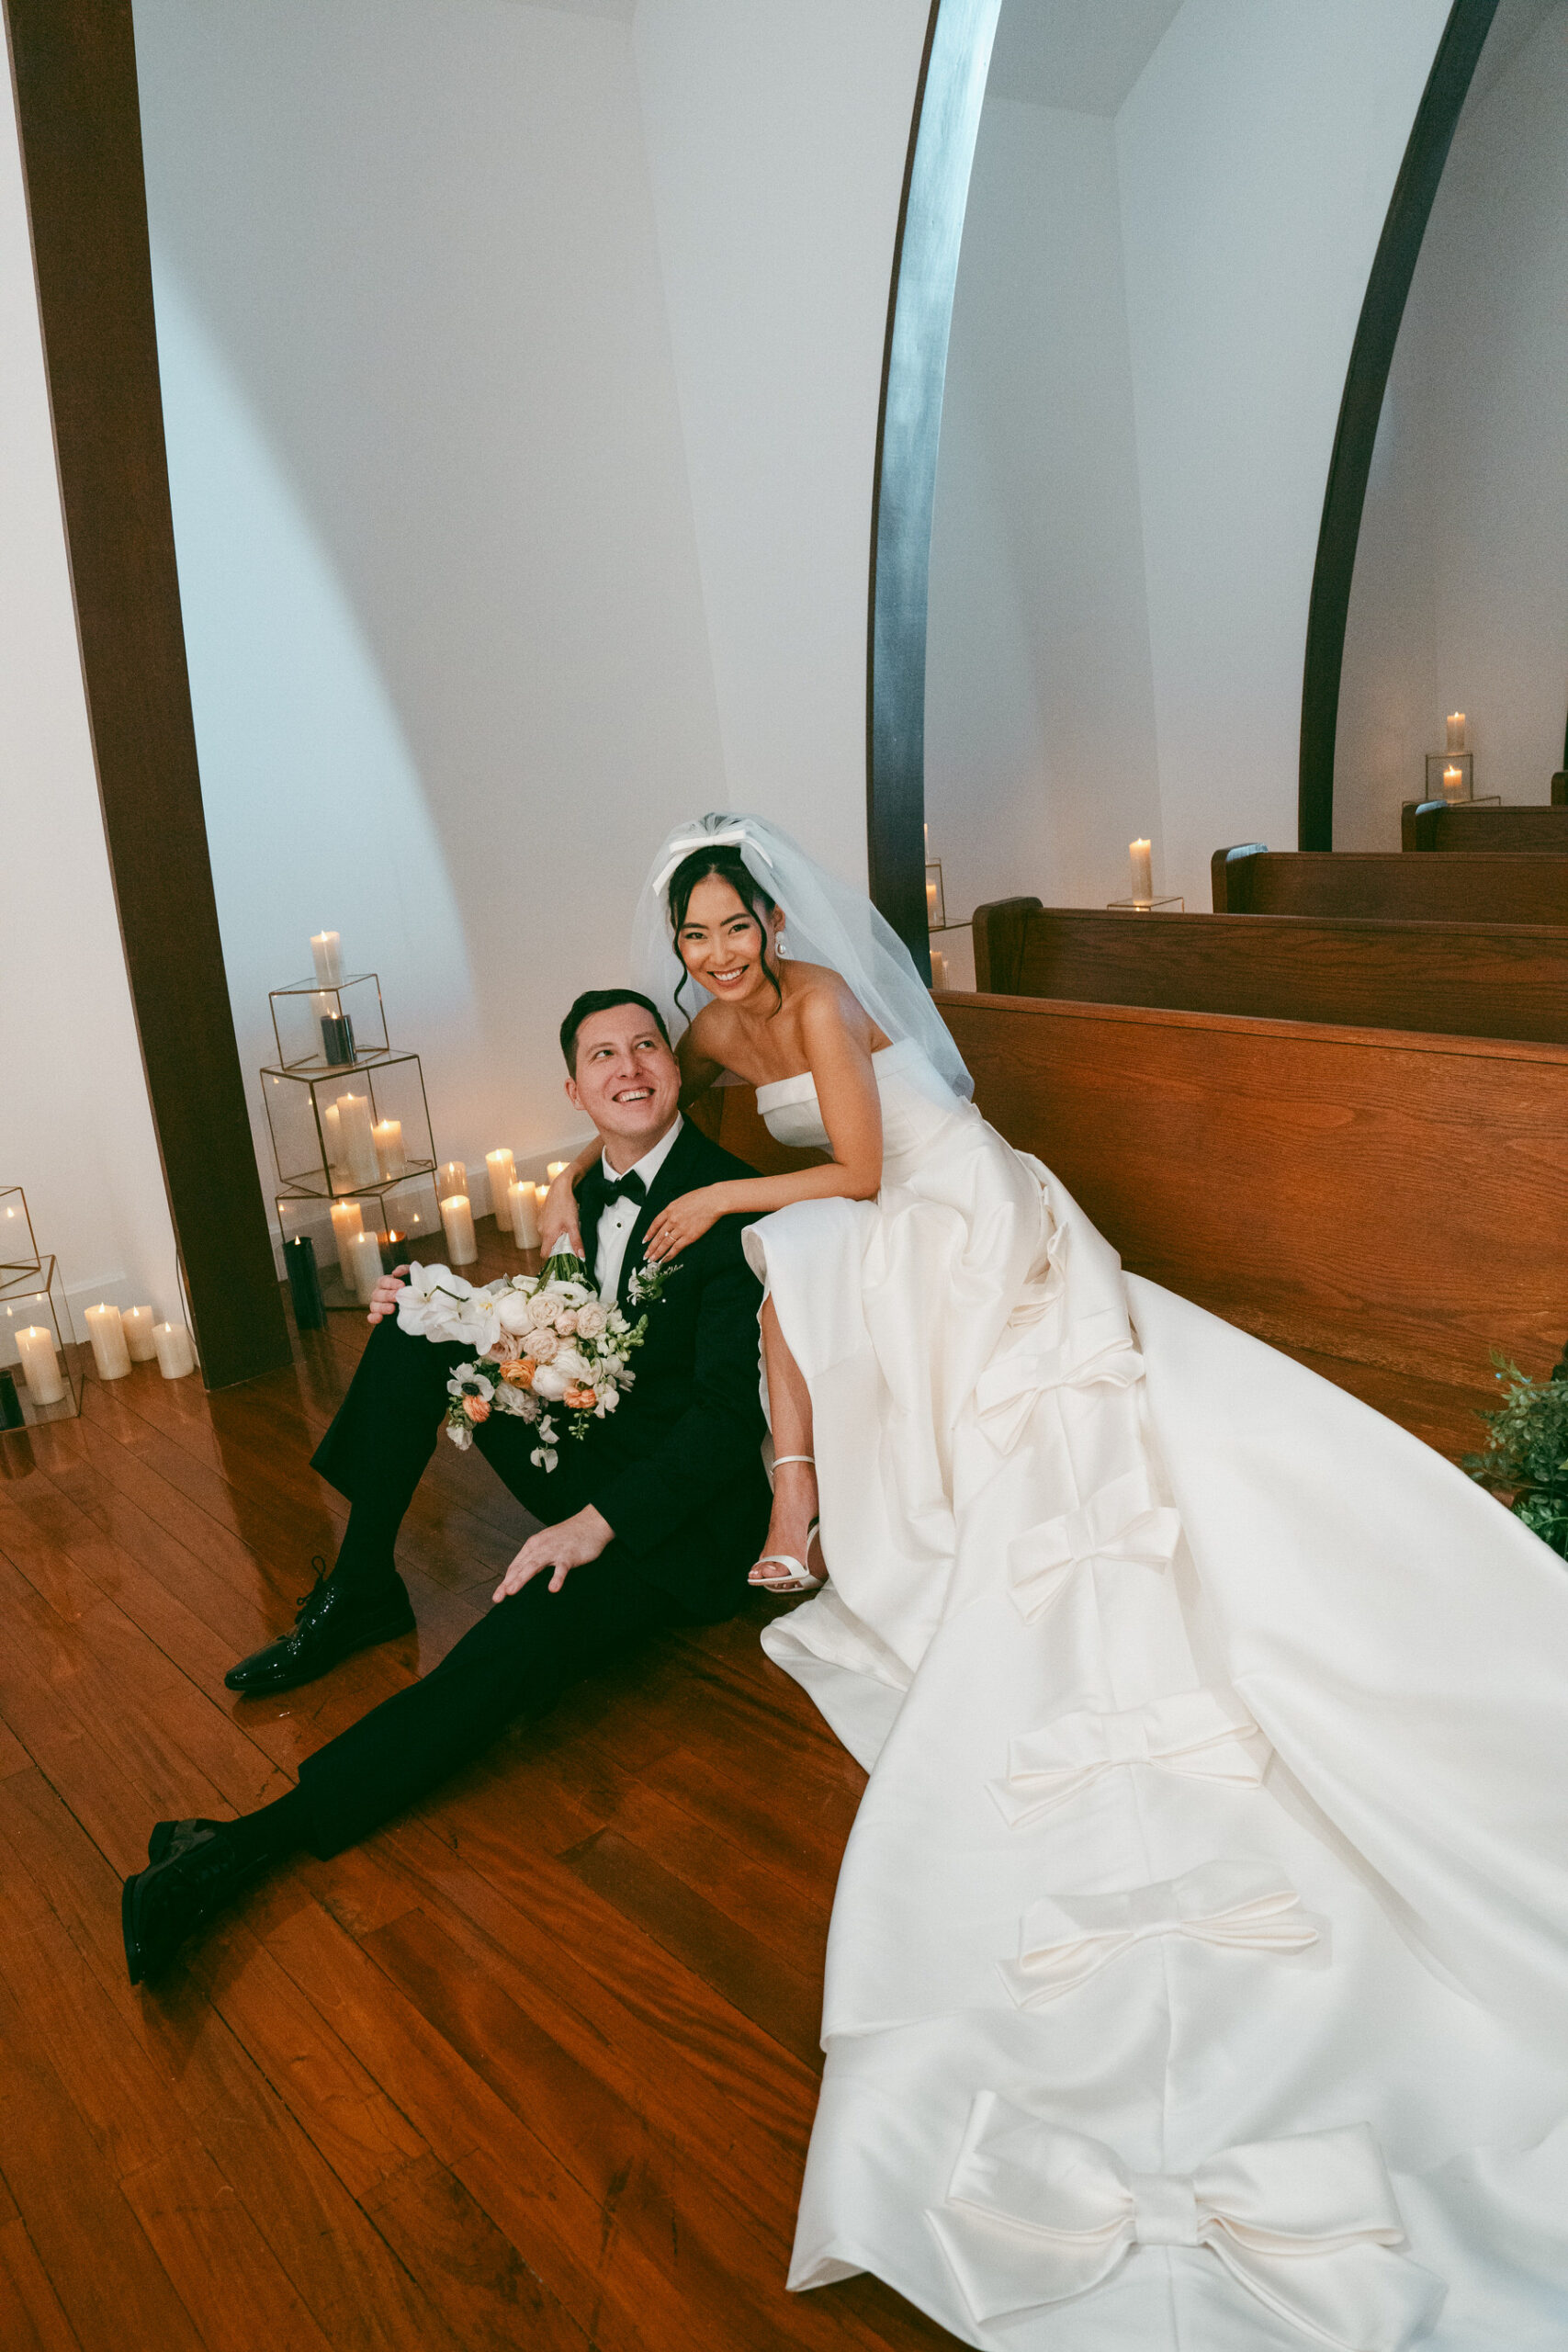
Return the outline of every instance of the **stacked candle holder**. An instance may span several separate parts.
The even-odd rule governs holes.
[[[83,1381],[76,1365],[75,1336],[55,1256],[39,1250],[22,1187],[0,1187],[0,1436],[47,1421],[75,1418],[82,1410]]]
[[[362,1308],[386,1266],[407,1260],[418,1244],[443,1233],[435,1184],[436,1162],[420,1056],[394,1048],[389,1040],[378,974],[344,972],[339,934],[327,932],[311,938],[313,977],[268,992],[278,1059],[260,1071],[278,1181],[275,1201],[297,1322],[300,1329],[321,1328],[326,1312]]]

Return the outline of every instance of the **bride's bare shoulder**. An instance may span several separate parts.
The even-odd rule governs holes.
[[[790,1004],[799,1022],[803,1037],[845,1032],[872,1052],[887,1041],[840,973],[829,967],[807,963],[791,965]]]

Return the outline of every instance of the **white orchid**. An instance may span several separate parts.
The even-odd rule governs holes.
[[[406,1332],[438,1343],[450,1342],[484,1351],[491,1346],[500,1332],[495,1301],[487,1290],[479,1290],[446,1266],[415,1265],[398,1299],[399,1328]]]

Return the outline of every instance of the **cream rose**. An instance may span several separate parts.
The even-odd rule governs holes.
[[[578,1310],[568,1308],[555,1316],[552,1327],[557,1335],[563,1339],[570,1339],[577,1333],[579,1328]]]
[[[605,1310],[597,1304],[591,1303],[577,1309],[576,1325],[578,1336],[588,1339],[597,1338],[605,1329],[607,1321]]]
[[[528,1352],[536,1363],[545,1364],[550,1363],[557,1353],[560,1344],[554,1332],[546,1327],[531,1331],[528,1338]]]

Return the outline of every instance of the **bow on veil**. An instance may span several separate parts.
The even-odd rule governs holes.
[[[1446,2291],[1437,2278],[1394,2250],[1406,2242],[1404,2226],[1374,2135],[1366,2124],[1235,2147],[1213,2156],[1190,2176],[1133,2173],[1103,2144],[1027,2113],[996,2092],[978,2093],[943,2208],[928,2215],[977,2324],[1065,2301],[1100,2285],[1139,2246],[1206,2248],[1245,2292],[1314,2342],[1345,2352],[1403,2352],[1435,2317]]]
[[[671,842],[667,846],[664,861],[653,876],[650,887],[656,895],[662,893],[680,865],[690,855],[700,850],[722,846],[748,848],[772,869],[774,862],[767,851],[744,824],[737,824],[707,831],[694,831]]]

